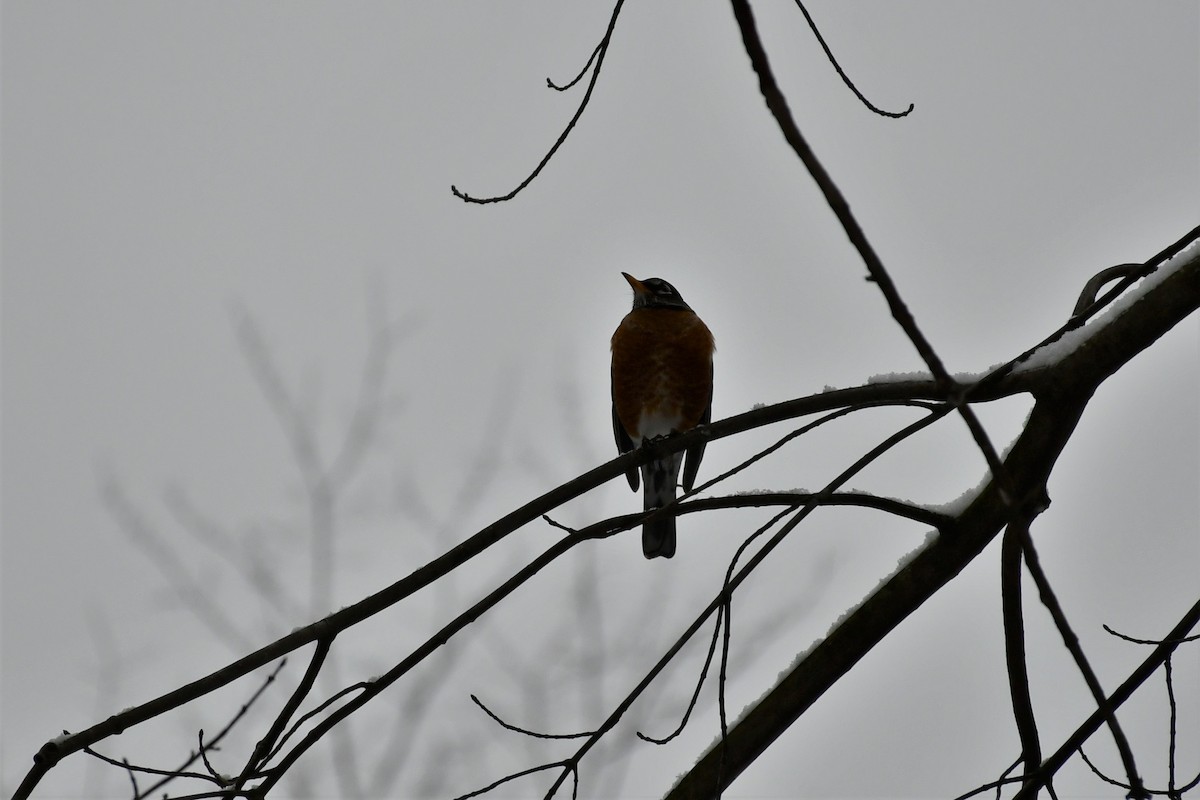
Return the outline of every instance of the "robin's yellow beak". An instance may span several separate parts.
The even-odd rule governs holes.
[[[643,283],[629,274],[623,272],[621,273],[637,294],[642,295],[649,293],[649,291]]]

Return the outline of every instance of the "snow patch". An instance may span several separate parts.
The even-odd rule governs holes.
[[[851,616],[856,612],[883,586],[902,570],[915,558],[921,553],[930,547],[937,541],[939,534],[935,528],[927,532],[921,544],[899,558],[895,569],[880,579],[874,588],[865,595],[863,599],[849,608],[836,619],[827,632],[825,638],[827,638]]]

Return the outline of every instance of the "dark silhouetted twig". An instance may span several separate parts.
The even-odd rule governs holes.
[[[471,694],[470,698],[488,717],[507,730],[535,738],[544,739],[571,739],[584,738],[593,735],[592,731],[563,734],[552,734],[535,731],[508,723],[486,706],[475,694]]]
[[[507,194],[488,197],[475,197],[460,190],[455,184],[450,187],[454,195],[465,202],[479,204],[487,204],[511,200],[537,177],[566,140],[587,107],[600,74],[624,0],[617,0],[604,35],[592,54],[584,68],[576,78],[564,86],[558,86],[547,78],[547,83],[551,88],[562,91],[576,84],[591,66],[591,76],[584,94],[576,111],[559,136],[530,174]]]
[[[1024,528],[1024,523],[1014,520],[1004,532],[1001,547],[1001,586],[1006,668],[1014,717],[1021,744],[1021,756],[1027,773],[1032,773],[1041,763],[1041,747],[1030,692],[1026,655],[1022,593],[1022,563],[1021,532]]]
[[[1048,610],[1068,650],[1071,654],[1098,707],[1104,703],[1105,695],[1094,670],[1083,651],[1078,638],[1073,631],[1040,563],[1040,559],[1031,539],[1028,528],[1020,529],[1020,543],[1026,566],[1038,589],[1041,602]],[[1147,796],[1138,773],[1132,750],[1116,715],[1112,713],[1106,721],[1123,763],[1130,788],[1129,800],[1145,800]]]
[[[1058,749],[1044,760],[1037,772],[1026,777],[1025,783],[1012,800],[1028,800],[1036,795],[1037,790],[1046,784],[1053,776],[1105,722],[1164,662],[1167,657],[1178,647],[1190,630],[1200,623],[1200,599],[1183,616],[1152,652],[1107,699],[1105,703],[1094,711]]]
[[[591,738],[586,741],[568,762],[575,767],[601,737],[611,730],[653,681],[708,620],[725,602],[725,598],[733,592],[818,505],[815,500],[798,511],[759,549],[735,575],[724,583],[717,595],[678,638],[640,681],[613,710]],[[818,496],[835,491],[848,480],[897,444],[942,418],[952,410],[948,405],[930,411],[926,416],[892,434],[859,458],[826,485]],[[564,771],[551,787],[546,797],[552,797],[567,775]]]
[[[574,783],[572,798],[577,797],[578,785],[578,773],[577,768],[567,761],[559,761],[541,765],[510,774],[493,782],[482,788],[458,796],[453,800],[464,800],[484,794],[504,784],[532,774],[558,768],[567,769],[574,777]]]
[[[832,52],[802,0],[796,0],[796,4],[800,9],[815,37],[825,53],[827,58],[845,84],[865,106],[873,112],[879,115],[892,118],[901,118],[906,116],[914,110],[914,104],[910,103],[904,111],[894,112],[884,110],[876,106],[864,96],[846,74]]]
[[[650,736],[640,731],[636,732],[637,736],[643,740],[654,744],[663,745],[680,735],[685,728],[694,710],[715,654],[718,642],[721,638],[725,610],[725,606],[719,606],[708,650],[691,698],[678,725],[672,732],[661,738]],[[798,509],[804,503],[793,503],[778,513],[751,535],[739,548],[738,553],[742,552],[748,543],[777,524],[784,517]],[[736,555],[730,568],[737,562]],[[727,571],[726,585],[730,577]],[[692,501],[696,503],[704,501]]]

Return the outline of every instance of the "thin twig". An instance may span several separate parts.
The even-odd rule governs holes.
[[[1168,776],[1168,793],[1175,795],[1176,771],[1177,717],[1177,708],[1174,690],[1172,657],[1168,655],[1164,663],[1164,674],[1169,706],[1169,723]]]
[[[1099,290],[1106,284],[1120,278],[1125,279],[1124,285],[1129,286],[1135,281],[1153,272],[1155,267],[1149,264],[1126,263],[1107,268],[1098,273],[1089,280],[1081,291],[1071,315],[1072,319],[1087,311],[1096,303]]]
[[[1098,706],[1104,702],[1104,692],[1095,673],[1082,649],[1078,638],[1073,631],[1040,563],[1040,559],[1031,539],[1027,526],[1019,528],[1020,542],[1026,567],[1038,588],[1040,599],[1049,612],[1068,650],[1072,656]],[[1131,747],[1114,713],[1106,720],[1124,766],[1130,789],[1129,800],[1146,800],[1145,790],[1138,772]]]
[[[17,798],[27,797],[46,773],[67,756],[218,689],[328,634],[345,630],[389,608],[455,570],[529,522],[592,489],[666,453],[681,451],[701,440],[712,441],[771,424],[861,403],[907,403],[919,399],[936,400],[939,392],[929,380],[902,383],[874,384],[825,392],[761,407],[705,426],[705,430],[686,433],[657,443],[655,449],[639,448],[589,470],[521,506],[483,528],[446,553],[385,588],[321,620],[298,629],[205,676],[99,722],[82,731],[47,741],[34,756],[34,763],[18,789]],[[988,387],[977,400],[1000,398],[1025,389],[1020,382],[997,382]]]
[[[588,71],[597,57],[601,52],[605,45],[603,40],[592,52],[587,61],[575,77],[565,84],[558,84],[548,77],[546,79],[547,87],[560,92],[567,91],[578,83]]]
[[[1095,732],[1163,663],[1193,627],[1200,623],[1200,599],[1184,615],[1153,651],[1107,699],[1105,703],[1094,711],[1058,749],[1044,760],[1036,773],[1028,776],[1024,785],[1012,800],[1028,800],[1036,795],[1037,790],[1046,784]]]
[[[1007,672],[1014,717],[1021,744],[1021,757],[1024,762],[1026,774],[1034,772],[1041,762],[1041,748],[1030,693],[1028,670],[1026,660],[1021,581],[1022,576],[1021,523],[1013,520],[1003,536],[1001,550],[1001,576],[1003,623]]]
[[[567,88],[577,82],[591,65],[592,73],[585,92],[576,111],[559,136],[530,174],[508,193],[503,195],[480,198],[471,196],[452,185],[451,190],[454,195],[465,202],[479,204],[488,204],[510,200],[532,182],[541,172],[566,140],[587,107],[599,77],[624,0],[617,0],[605,33],[580,76],[563,88]],[[559,88],[547,79],[551,88]]]
[[[272,751],[267,754],[266,759],[270,760],[280,753],[291,739],[309,721],[325,711],[343,698],[357,692],[362,693],[370,688],[374,681],[361,681],[345,687],[333,694],[314,708],[301,715],[282,736]]]
[[[453,800],[463,800],[484,794],[504,784],[531,774],[561,767],[572,771],[572,774],[576,775],[576,791],[578,786],[577,770],[566,761],[559,761],[536,766],[505,776],[482,788],[458,796]]]
[[[966,800],[987,791],[991,790],[995,791],[997,800],[1000,800],[1001,794],[1001,789],[1005,786],[1020,782],[1023,780],[1022,776],[1005,777],[1016,767],[1020,765],[1022,759],[1018,758],[1014,765],[1005,770],[1001,777],[997,780],[986,783],[957,796],[952,800]]]
[[[717,616],[706,657],[703,663],[695,689],[678,726],[667,736],[660,738],[652,737],[638,731],[637,736],[645,741],[660,745],[666,744],[682,733],[694,710],[715,654],[716,648],[722,632],[725,609],[723,605],[716,610]],[[802,503],[796,503],[779,512],[753,533],[739,548],[738,553],[742,552],[748,544],[764,532],[775,526],[783,517],[797,510]],[[736,555],[726,575],[724,586],[728,584],[731,570],[737,559]],[[704,501],[692,501],[698,503]]]
[[[217,749],[213,744],[205,745],[204,740],[204,732],[202,728],[198,730],[198,747],[202,762],[212,779],[219,786],[225,786],[228,782],[227,778],[217,771],[208,758],[208,751]]]
[[[275,681],[287,662],[287,657],[280,660],[258,688],[217,735],[210,740],[210,747],[217,745],[231,732],[233,728]],[[148,787],[142,795],[134,795],[133,800],[152,797],[162,788],[184,772],[200,757],[200,753],[191,753],[181,766],[175,769],[172,774]]]
[[[1165,639],[1161,640],[1136,638],[1117,631],[1108,625],[1104,623],[1102,626],[1105,631],[1116,637],[1131,643],[1153,646],[1157,646],[1170,643],[1175,645],[1197,641],[1200,641],[1200,634],[1182,637],[1172,640]]]
[[[614,727],[636,700],[724,602],[727,593],[731,594],[817,506],[815,501],[803,508],[759,549],[696,618],[638,683],[614,709],[592,737],[587,740],[570,760],[571,764],[578,765],[586,753],[610,730]],[[926,416],[897,431],[863,455],[830,482],[822,491],[832,492],[897,444],[945,416],[951,409],[947,406],[933,410]],[[550,798],[565,779],[565,773],[559,777],[546,796]]]
[[[333,636],[318,639],[307,669],[302,679],[277,716],[265,736],[257,742],[250,756],[234,784],[235,789],[240,790],[251,777],[259,773],[266,762],[275,744],[300,705],[311,690],[315,682],[317,674],[324,663],[333,642]]]
[[[676,510],[679,515],[712,510],[725,510],[739,508],[762,508],[776,506],[802,506],[816,499],[822,507],[856,507],[873,509],[943,531],[949,530],[954,525],[954,518],[947,514],[893,498],[879,496],[860,491],[836,492],[818,499],[818,493],[812,492],[757,492],[694,499],[682,502]]]
[[[679,496],[672,501],[649,512],[639,519],[643,522],[652,521],[662,516],[677,512],[679,505],[689,498],[697,495],[739,473],[779,450],[786,444],[821,426],[850,414],[870,408],[903,406],[930,410],[937,408],[936,404],[920,401],[903,401],[895,403],[886,401],[881,403],[851,404],[827,414],[788,433],[769,446],[760,450],[750,457]],[[695,509],[761,505],[753,500],[741,501],[715,499],[696,501]],[[865,501],[860,504],[879,508],[886,507],[899,513],[900,507],[880,498],[880,503],[873,505],[873,501]],[[653,443],[641,449],[654,451],[659,443]],[[934,519],[919,511],[912,511],[923,519]],[[656,458],[661,458],[669,453],[655,453]],[[793,504],[788,498],[782,498],[784,504]],[[854,500],[846,505],[859,505]],[[764,502],[765,506],[779,503]],[[754,497],[751,495],[740,495],[739,497]],[[822,503],[830,499],[823,496]],[[850,494],[842,494],[843,499]]]
[[[806,20],[815,37],[825,53],[827,58],[845,84],[865,106],[873,112],[879,115],[892,118],[901,118],[906,116],[914,110],[914,104],[910,103],[904,111],[898,112],[892,112],[884,110],[876,106],[862,94],[856,86],[845,73],[832,52],[807,9],[802,0],[795,0]]]
[[[135,772],[150,775],[165,776],[170,779],[187,778],[208,781],[212,780],[211,776],[205,773],[185,771],[168,770],[131,764],[127,758],[117,759],[107,756],[87,746],[83,752],[106,763],[123,768],[131,773]]]
[[[490,718],[505,729],[535,738],[544,739],[572,739],[583,738],[593,735],[593,731],[587,731],[565,734],[552,734],[534,731],[511,724],[504,720],[490,709],[474,694],[470,694],[470,699]]]

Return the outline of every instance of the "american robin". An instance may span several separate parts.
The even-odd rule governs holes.
[[[640,280],[622,272],[634,291],[632,310],[623,319],[611,339],[613,424],[617,448],[623,454],[651,440],[688,430],[711,421],[714,339],[711,333],[671,284],[657,277]],[[641,466],[644,489],[644,507],[647,511],[667,505],[675,499],[676,484],[684,451]],[[666,515],[643,524],[642,544],[645,558],[674,556],[676,544],[676,517]],[[682,484],[686,492],[692,488],[705,447],[702,442],[687,449]],[[637,469],[626,473],[631,488],[636,492],[639,483]]]

